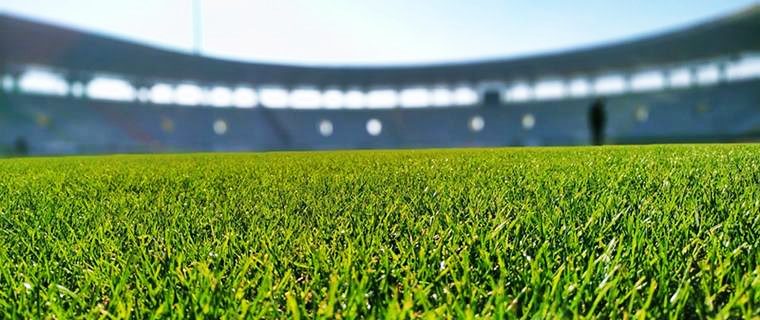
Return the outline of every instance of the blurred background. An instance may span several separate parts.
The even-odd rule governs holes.
[[[694,142],[743,142],[760,140],[760,6],[757,1],[640,1],[636,3],[544,1],[537,3],[510,1],[316,1],[168,0],[164,1],[0,0],[0,155],[160,152],[564,145]]]

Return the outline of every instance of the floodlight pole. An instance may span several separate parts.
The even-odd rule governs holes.
[[[201,54],[202,38],[201,4],[201,0],[193,0],[193,42],[194,40],[193,47],[193,52],[196,56]]]

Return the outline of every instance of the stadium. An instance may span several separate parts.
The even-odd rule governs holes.
[[[760,3],[659,32],[557,51],[465,61],[384,65],[313,65],[230,59],[150,45],[144,42],[47,20],[0,12],[0,319],[188,319],[365,319],[597,319],[760,319],[760,110]],[[552,10],[581,25],[582,19],[559,7],[594,20],[625,7],[619,3],[569,5],[556,1],[530,5],[448,2],[415,5],[431,10],[449,6],[442,16],[411,11],[408,0],[306,2],[245,1],[204,2],[220,8],[221,18],[232,20],[236,10],[247,26],[282,37],[271,25],[253,18],[253,9],[285,3],[300,9],[283,16],[304,18],[317,13],[328,29],[386,26],[398,12],[463,27],[458,10],[504,10],[497,18],[526,14],[539,25],[552,22]],[[17,1],[15,7],[79,18],[132,20],[127,9],[134,5],[137,18],[154,12],[161,23],[143,26],[149,33],[177,21],[187,1],[68,1]],[[689,9],[653,1],[668,19]],[[630,16],[646,12],[647,0],[632,4]],[[718,4],[692,3],[714,13]],[[399,23],[398,30],[414,35],[413,27]],[[359,23],[339,25],[340,16]]]
[[[760,8],[752,7],[736,14],[655,35],[598,46],[520,58],[456,64],[401,67],[307,67],[227,61],[162,50],[74,30],[4,16],[0,17],[3,32],[0,36],[0,69],[3,75],[2,117],[4,132],[0,142],[12,150],[15,140],[23,141],[30,154],[63,154],[167,151],[221,151],[548,145],[582,145],[591,143],[588,110],[597,100],[606,110],[605,141],[617,144],[679,142],[751,141],[760,137],[760,37]]]

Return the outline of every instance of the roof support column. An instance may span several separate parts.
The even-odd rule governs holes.
[[[2,89],[6,92],[12,94],[19,94],[19,80],[20,78],[18,72],[10,72],[4,75],[2,79]]]
[[[693,87],[697,86],[698,80],[698,70],[697,66],[691,66],[688,68],[689,72],[689,87]]]
[[[718,77],[717,82],[718,84],[726,82],[728,82],[729,78],[728,71],[728,61],[721,61],[717,63],[718,71]]]
[[[136,97],[138,102],[143,104],[147,104],[151,103],[152,99],[152,88],[155,83],[154,81],[150,81],[145,79],[140,79],[131,81],[132,86],[136,91]]]
[[[670,69],[662,69],[660,72],[660,76],[662,77],[663,81],[663,90],[667,90],[671,89],[672,85],[672,75],[673,71]]]
[[[76,99],[83,98],[87,97],[87,86],[93,77],[89,75],[84,74],[75,72],[70,72],[65,75],[65,79],[69,88],[68,92],[67,97]]]

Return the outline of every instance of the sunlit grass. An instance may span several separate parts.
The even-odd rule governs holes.
[[[77,314],[92,317],[253,317],[382,317],[562,317],[578,316],[678,318],[689,317],[748,318],[760,316],[760,145],[677,146],[243,154],[207,154],[10,159],[0,160],[0,318],[70,317]]]

